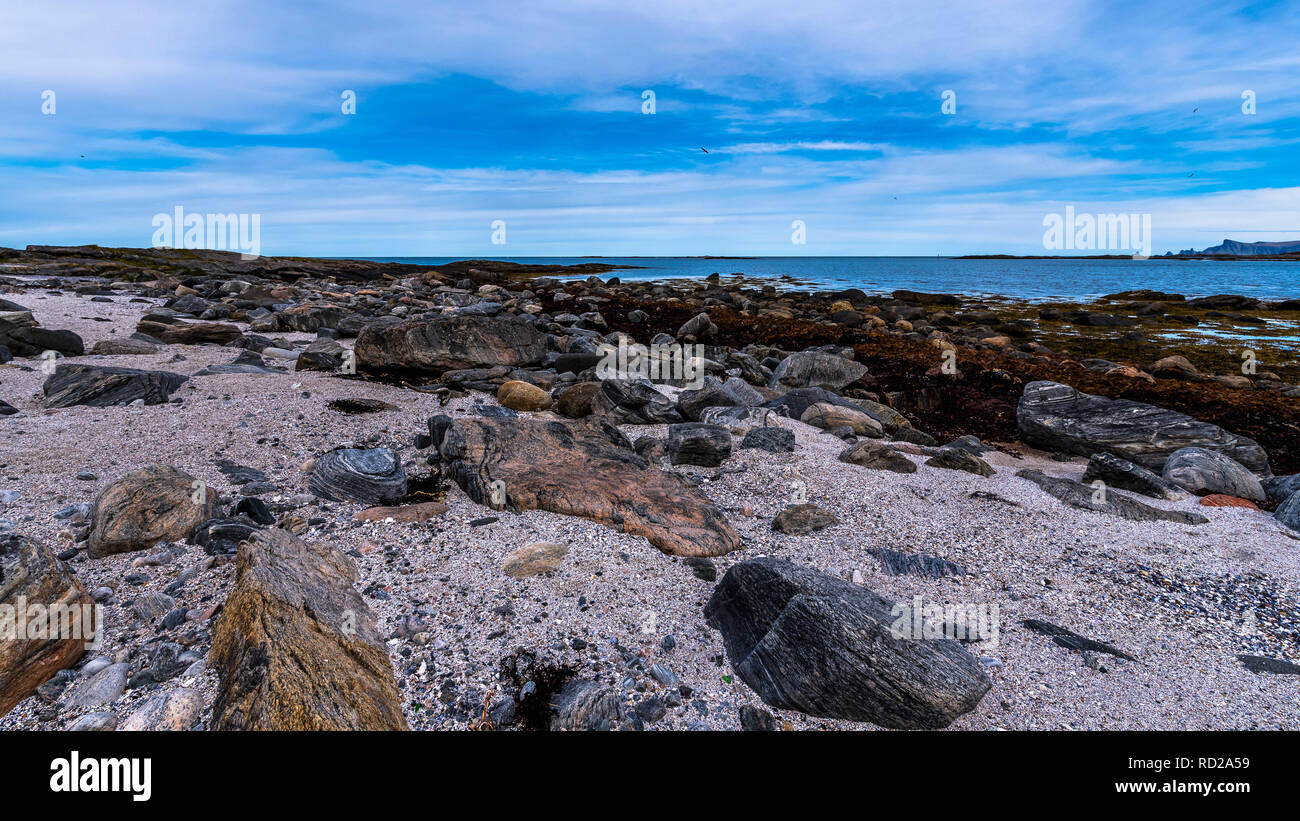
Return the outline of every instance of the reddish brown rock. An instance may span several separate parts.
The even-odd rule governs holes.
[[[384,521],[390,518],[397,522],[410,523],[420,523],[441,515],[447,512],[449,508],[445,503],[432,501],[414,504],[385,507],[372,507],[357,512],[352,518],[356,521],[370,522],[377,521]]]
[[[189,537],[198,526],[215,515],[217,494],[188,474],[171,466],[153,465],[123,476],[106,487],[94,501],[91,513],[92,528],[88,540],[89,555],[98,557],[147,548],[160,541],[178,541]]]
[[[1255,503],[1243,498],[1222,494],[1211,494],[1200,498],[1199,505],[1210,507],[1238,507],[1259,510],[1259,507]]]

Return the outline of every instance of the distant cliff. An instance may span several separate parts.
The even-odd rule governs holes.
[[[1281,242],[1263,242],[1245,243],[1229,239],[1225,239],[1220,245],[1207,248],[1200,252],[1189,252],[1210,255],[1232,255],[1241,256],[1264,255],[1274,255],[1300,253],[1300,240]],[[1183,254],[1190,253],[1184,250]]]

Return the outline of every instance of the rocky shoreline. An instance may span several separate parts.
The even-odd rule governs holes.
[[[1300,320],[1300,302],[1128,292],[1088,305],[1050,305],[929,293],[798,292],[738,277],[625,283],[603,262],[572,269],[480,261],[428,266],[93,247],[0,251],[0,421],[8,445],[0,463],[0,600],[100,605],[101,647],[61,637],[0,642],[0,729],[413,729],[1300,728],[1300,643],[1300,372],[1285,352]]]

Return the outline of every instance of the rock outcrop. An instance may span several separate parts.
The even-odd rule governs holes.
[[[354,349],[358,368],[367,371],[409,371],[438,373],[448,370],[501,366],[518,367],[539,364],[547,350],[545,336],[531,322],[514,318],[461,315],[405,321],[386,318],[365,326],[358,337]]]

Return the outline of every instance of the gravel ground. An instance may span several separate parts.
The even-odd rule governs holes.
[[[1212,520],[1202,526],[1132,522],[1067,507],[1013,473],[1022,466],[1079,479],[1085,461],[1062,463],[1018,446],[1023,458],[993,451],[984,457],[998,472],[989,478],[920,465],[914,475],[878,472],[836,461],[844,443],[802,423],[783,420],[799,440],[793,455],[737,449],[722,469],[672,468],[701,477],[703,490],[724,510],[748,547],[713,561],[719,576],[733,563],[767,554],[854,579],[901,604],[915,600],[998,609],[997,641],[978,645],[994,687],[953,729],[1300,729],[1300,677],[1249,673],[1235,654],[1253,652],[1299,661],[1300,541],[1263,512],[1143,500],[1152,505],[1198,511]],[[627,654],[668,667],[688,690],[685,697],[638,672],[627,703],[658,694],[668,710],[652,729],[738,729],[741,705],[764,706],[728,665],[719,634],[704,624],[700,609],[713,590],[685,560],[663,555],[644,540],[580,519],[537,511],[515,514],[484,509],[453,486],[445,495],[451,511],[426,524],[353,523],[359,505],[307,501],[304,462],[336,446],[360,444],[393,446],[416,471],[426,456],[410,444],[433,414],[472,415],[474,406],[496,404],[484,393],[440,405],[434,395],[315,373],[198,376],[176,392],[182,403],[145,407],[41,410],[39,361],[17,360],[0,367],[0,396],[23,412],[0,420],[0,488],[21,494],[0,511],[21,532],[64,550],[72,538],[54,511],[90,499],[110,481],[147,463],[172,463],[230,497],[236,490],[214,464],[223,458],[264,471],[280,490],[262,497],[270,503],[305,504],[295,513],[312,523],[303,536],[357,552],[363,590],[381,625],[413,728],[466,728],[502,697],[497,665],[514,648],[529,648],[548,662],[615,683],[627,677]],[[131,601],[169,586],[186,567],[200,571],[175,597],[191,614],[171,638],[206,651],[212,626],[201,618],[229,592],[234,566],[190,546],[166,565],[136,567],[140,554],[70,562],[88,588],[113,587],[104,656],[135,660],[158,631],[134,617]],[[147,305],[116,297],[109,302],[32,291],[10,297],[32,308],[43,327],[74,329],[91,346],[96,340],[128,336]],[[87,362],[192,373],[235,358],[233,349],[172,345],[153,355],[75,358]],[[963,566],[968,574],[935,579],[888,575],[869,551],[879,547],[938,556]],[[799,491],[840,519],[840,524],[804,537],[773,533],[770,521]],[[559,571],[518,581],[500,570],[510,551],[541,540],[570,545]],[[1024,618],[1043,618],[1119,648],[1138,659],[1087,658],[1021,626]],[[35,696],[0,720],[0,729],[65,727],[84,710],[54,713]],[[353,417],[327,409],[326,401],[348,397],[381,399],[397,410]],[[794,729],[871,729],[775,710],[778,721]],[[216,674],[199,670],[173,681],[200,689],[207,705],[198,726],[208,721]],[[133,689],[111,708],[123,718],[149,693]],[[665,426],[624,426],[627,435],[666,437]],[[425,636],[397,629],[409,616],[426,623]],[[125,580],[134,571],[149,575],[138,585]],[[470,522],[489,515],[498,521],[477,527]]]

